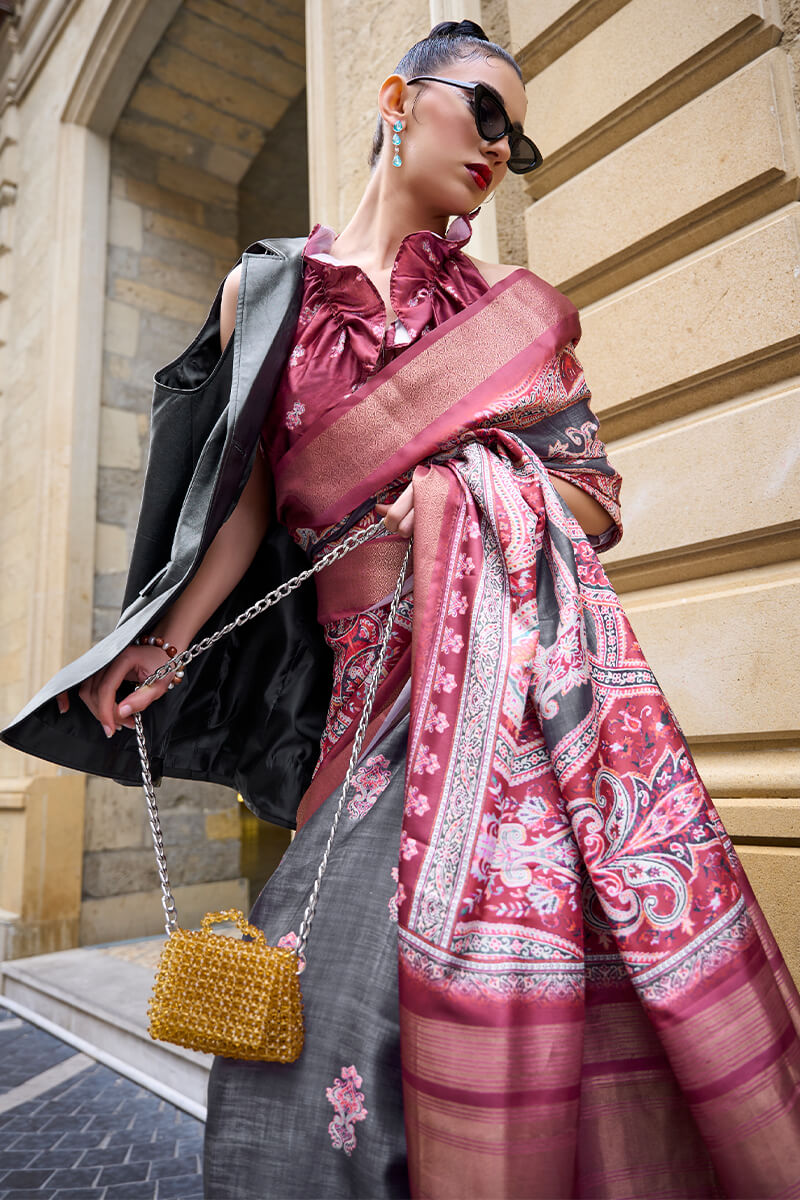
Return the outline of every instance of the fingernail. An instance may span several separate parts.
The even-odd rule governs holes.
[[[132,710],[130,706],[126,704],[120,706],[119,712],[122,717],[127,717],[131,715]]]
[[[109,726],[104,724],[103,729],[107,738],[111,738],[114,732],[113,728]]]

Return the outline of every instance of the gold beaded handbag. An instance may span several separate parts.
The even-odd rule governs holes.
[[[140,712],[134,715],[143,782],[160,881],[167,939],[160,957],[148,1009],[150,1037],[196,1050],[232,1058],[291,1063],[299,1057],[304,1041],[303,1004],[299,978],[305,959],[305,950],[332,844],[365,736],[402,591],[411,551],[410,540],[392,598],[379,654],[368,681],[362,713],[355,734],[349,764],[322,858],[294,947],[268,946],[263,931],[248,923],[240,910],[207,913],[199,930],[181,929],[169,880],[162,833]],[[280,601],[312,575],[385,529],[383,521],[351,535],[307,570],[278,587],[218,631],[175,656],[138,686],[145,687],[184,666],[228,633]],[[213,931],[213,926],[223,922],[235,923],[242,937],[225,936]]]

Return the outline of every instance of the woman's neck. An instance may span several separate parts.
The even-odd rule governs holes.
[[[409,234],[421,230],[429,230],[444,237],[449,221],[449,215],[433,213],[404,189],[399,189],[386,170],[379,167],[373,174],[354,213],[332,245],[331,253],[343,261],[356,263],[367,271],[379,272],[387,270],[392,266],[403,238]]]

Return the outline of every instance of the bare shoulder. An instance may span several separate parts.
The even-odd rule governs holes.
[[[235,327],[236,314],[241,273],[241,263],[231,270],[225,281],[221,298],[220,321],[220,339],[221,349],[225,347]]]
[[[487,262],[476,258],[470,255],[466,255],[483,276],[489,285],[491,287],[505,279],[516,271],[522,269],[518,266],[513,264],[502,264]]]

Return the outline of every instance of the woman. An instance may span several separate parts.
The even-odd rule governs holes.
[[[329,830],[408,536],[414,533],[413,574],[406,581],[359,763],[324,880],[304,967],[306,1047],[292,1066],[216,1058],[209,1089],[205,1184],[209,1198],[800,1196],[798,997],[677,725],[595,554],[620,539],[619,478],[607,461],[574,347],[581,330],[572,304],[525,269],[481,263],[468,254],[469,215],[498,188],[507,170],[533,170],[539,154],[524,137],[525,93],[516,62],[470,22],[449,22],[412,47],[381,87],[372,176],[353,218],[339,235],[319,224],[302,246],[302,290],[257,455],[237,472],[240,496],[168,606],[162,602],[147,634],[183,650],[227,603],[264,544],[270,506],[310,557],[384,518],[387,530],[317,576],[318,618],[333,654],[333,684],[318,761],[297,813],[298,834],[251,914],[272,944],[294,945]],[[168,705],[192,686],[191,673],[118,698],[123,681],[140,681],[165,661],[161,645],[131,645],[81,682],[79,694],[112,743],[173,684]],[[228,276],[219,299],[219,353],[249,313],[243,265]],[[147,609],[148,584],[125,611],[120,629]],[[39,749],[53,756],[57,737],[52,720]],[[65,720],[75,707],[62,689],[58,701]]]

